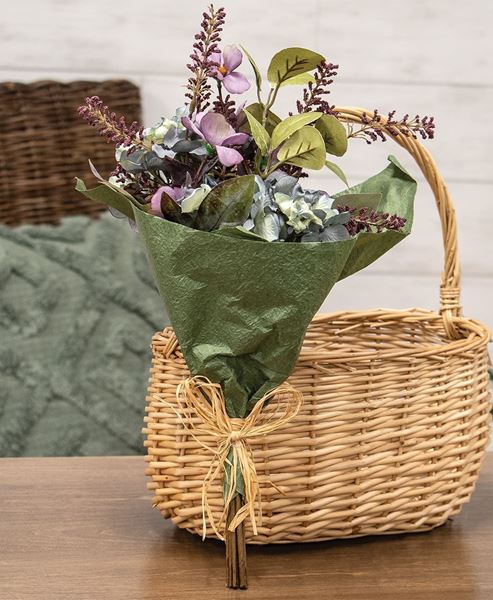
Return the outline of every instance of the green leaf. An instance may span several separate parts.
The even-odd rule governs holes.
[[[338,205],[346,205],[352,208],[370,208],[374,210],[377,210],[382,199],[382,193],[352,193],[350,189],[349,191],[344,191],[339,193],[334,196],[335,200],[332,206],[335,207]]]
[[[252,115],[253,115],[258,122],[262,124],[262,120],[264,105],[260,103],[253,103],[244,109],[244,112],[248,111]],[[276,125],[282,121],[276,114],[269,110],[267,116],[265,127],[266,131],[271,135]],[[251,132],[251,129],[248,130]]]
[[[254,175],[246,175],[227,180],[222,182],[212,189],[200,205],[195,222],[195,226],[199,229],[207,231],[242,225],[248,217],[253,199],[255,180]]]
[[[343,170],[336,164],[330,161],[326,160],[325,164],[327,168],[331,170],[336,176],[344,182],[347,187],[349,187],[349,184],[346,176]]]
[[[297,75],[286,80],[281,83],[280,87],[291,85],[304,85],[315,82],[315,79],[313,75],[309,73],[303,73],[298,75]]]
[[[272,148],[276,148],[297,131],[303,127],[317,120],[322,116],[322,112],[309,112],[290,116],[279,123],[275,128],[272,134]]]
[[[294,47],[284,49],[275,54],[272,59],[268,68],[267,77],[273,88],[281,85],[285,81],[300,74],[305,73],[314,69],[324,60],[324,56],[307,49]]]
[[[333,115],[323,115],[317,122],[315,126],[321,133],[325,143],[326,150],[328,153],[339,157],[345,154],[348,145],[347,132],[343,124]]]
[[[169,196],[166,192],[162,192],[161,195],[160,205],[161,211],[165,218],[171,221],[184,224],[182,217],[186,217],[182,213],[181,209],[174,199]]]
[[[270,137],[268,132],[256,118],[247,110],[245,110],[245,115],[248,121],[252,135],[263,155],[267,154],[270,144]]]
[[[253,58],[247,50],[242,46],[240,46],[243,51],[247,57],[251,65],[255,75],[255,79],[257,90],[258,97],[260,98],[261,89],[262,81],[262,77],[259,69],[256,63]]]
[[[88,189],[82,180],[76,177],[76,190],[97,203],[104,204],[122,213],[132,220],[135,220],[133,209],[133,204],[124,193],[118,191],[112,186],[104,184],[92,189]]]
[[[281,147],[278,153],[278,157],[279,161],[305,168],[317,170],[324,166],[326,154],[323,138],[317,129],[309,126],[305,126],[294,133]]]
[[[94,165],[91,160],[88,160],[89,166],[92,173],[96,178],[99,181],[105,186],[115,191],[119,195],[127,199],[128,202],[133,205],[142,210],[146,210],[133,196],[122,188],[110,182],[102,177]]]
[[[233,468],[234,460],[234,455],[232,447],[229,451],[227,459],[225,463],[224,471],[223,490],[224,497],[227,497],[233,484],[231,473]],[[240,464],[237,462],[236,472],[235,491],[234,497],[239,494],[240,496],[245,497],[245,486],[244,479],[241,472]]]
[[[133,174],[141,173],[146,170],[143,164],[143,158],[148,151],[142,148],[138,148],[129,154],[129,150],[123,150],[118,161],[123,169]]]

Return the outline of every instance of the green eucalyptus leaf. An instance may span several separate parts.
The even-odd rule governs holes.
[[[260,97],[262,81],[262,77],[259,69],[256,63],[253,58],[247,50],[242,46],[240,46],[242,50],[245,54],[251,65],[254,72],[257,90],[258,96]]]
[[[245,110],[245,115],[248,121],[252,135],[257,145],[261,151],[263,155],[267,154],[270,144],[270,137],[268,132],[256,118],[247,110]]]
[[[339,157],[345,154],[348,145],[347,132],[343,124],[333,115],[323,115],[317,122],[315,126],[321,133],[325,143],[326,150],[328,153]]]
[[[132,207],[133,203],[129,200],[128,195],[117,190],[114,186],[104,185],[104,184],[92,189],[88,189],[82,180],[76,177],[76,190],[97,203],[104,204],[122,213],[130,219],[135,220],[134,212]]]
[[[264,105],[260,103],[253,103],[244,109],[244,112],[248,111],[261,124],[263,115]],[[271,136],[273,131],[277,124],[281,122],[281,120],[276,114],[269,110],[267,116],[265,127],[266,130]],[[247,131],[251,132],[250,128],[248,128]],[[245,128],[240,128],[243,130]]]
[[[272,134],[272,148],[276,148],[298,130],[322,117],[322,112],[309,112],[307,113],[293,115],[283,120],[276,126]]]
[[[281,83],[280,86],[281,87],[292,85],[305,85],[309,83],[315,83],[315,78],[312,74],[308,73],[303,73],[298,75],[297,75],[286,80]]]
[[[222,182],[212,189],[202,202],[199,208],[195,221],[195,225],[198,229],[209,231],[230,227],[235,227],[243,224],[248,217],[253,199],[255,180],[254,175],[246,175],[227,180]]]
[[[165,158],[158,157],[153,151],[149,151],[142,157],[142,165],[145,171],[155,171],[164,170],[166,167],[166,162]]]
[[[285,81],[300,74],[305,73],[314,69],[324,60],[323,56],[310,50],[303,48],[294,47],[284,49],[275,54],[272,59],[268,68],[267,77],[273,88],[281,85]]]
[[[344,182],[347,187],[349,187],[349,185],[347,177],[344,172],[339,165],[336,164],[330,161],[326,160],[325,164],[327,168],[331,170],[336,176]]]
[[[115,191],[118,195],[122,196],[127,199],[127,201],[141,209],[143,209],[142,205],[130,194],[122,188],[111,182],[103,178],[97,170],[91,160],[88,160],[89,166],[92,173],[96,178],[99,181],[105,186]]]
[[[326,153],[323,138],[317,129],[309,126],[305,126],[294,133],[281,147],[278,153],[278,160],[282,162],[305,168],[317,170],[322,168],[325,163]]]
[[[124,170],[130,173],[139,173],[144,172],[145,168],[142,163],[143,158],[147,151],[148,150],[137,148],[131,153],[129,155],[127,150],[123,150],[118,161]]]

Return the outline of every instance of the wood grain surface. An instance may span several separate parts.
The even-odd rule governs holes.
[[[493,548],[493,457],[488,456],[472,501],[455,520],[432,532],[326,543],[248,548],[249,586],[248,591],[231,591],[224,588],[224,547],[218,542],[201,540],[163,520],[152,507],[145,486],[143,457],[0,459],[0,600],[177,600],[250,598],[257,600],[304,599],[419,600],[490,600],[493,596],[493,573],[491,567]]]

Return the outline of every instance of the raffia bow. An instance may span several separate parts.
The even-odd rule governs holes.
[[[220,530],[225,522],[229,506],[236,494],[239,471],[244,483],[244,504],[230,522],[228,529],[233,532],[249,515],[251,521],[253,532],[257,536],[257,521],[260,525],[262,517],[260,488],[252,451],[249,445],[249,440],[260,437],[272,432],[288,422],[297,415],[303,403],[302,393],[286,382],[282,384],[262,397],[245,419],[230,418],[226,411],[223,393],[220,385],[213,383],[205,377],[198,376],[188,378],[178,386],[176,396],[179,409],[177,413],[190,434],[200,445],[215,455],[203,482],[202,491],[203,539],[206,535],[207,518],[215,533],[221,539],[225,539]],[[211,485],[224,470],[226,465],[230,466],[224,502],[224,509],[219,522],[216,522],[208,500],[208,495]],[[200,438],[203,434],[216,437],[218,447],[212,448]],[[258,497],[258,519],[255,514],[255,504]],[[266,403],[270,404],[268,410],[262,411]],[[200,419],[198,425],[194,415]]]

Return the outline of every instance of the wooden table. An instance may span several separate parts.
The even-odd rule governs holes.
[[[246,591],[231,591],[224,588],[224,552],[221,543],[210,540],[205,542],[163,520],[157,510],[152,508],[143,473],[144,461],[142,457],[0,459],[0,600],[203,600],[240,599],[264,600],[347,599],[370,600],[491,600],[493,596],[493,456],[489,456],[483,468],[479,484],[472,501],[454,521],[430,533],[362,539],[324,543],[249,548],[250,589]]]

